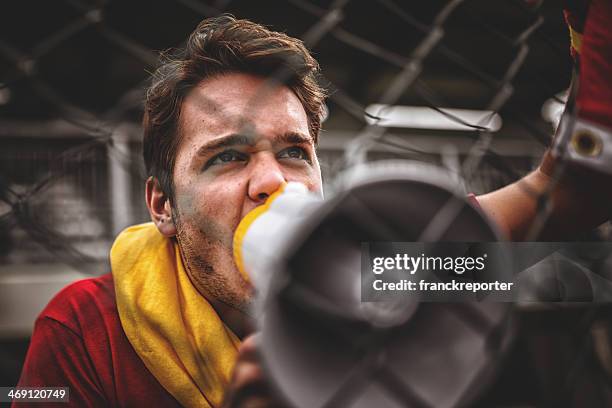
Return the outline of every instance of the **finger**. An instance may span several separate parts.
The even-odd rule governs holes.
[[[272,395],[271,391],[269,386],[263,382],[258,382],[258,383],[246,385],[236,390],[230,395],[228,407],[232,408],[259,407],[271,407],[280,406],[279,404]]]
[[[226,400],[226,407],[269,407],[278,406],[273,397],[271,388],[265,379],[260,366],[257,363],[241,361],[236,365]]]
[[[238,349],[238,361],[259,361],[259,351],[258,353],[259,345],[259,334],[254,334],[245,338],[241,344]]]
[[[256,384],[263,381],[264,377],[263,372],[259,364],[253,362],[245,361],[241,361],[243,362],[238,362],[234,370],[231,387],[237,389],[244,387],[251,384]]]

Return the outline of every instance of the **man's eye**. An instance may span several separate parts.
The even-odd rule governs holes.
[[[226,164],[231,162],[244,161],[246,160],[246,154],[233,150],[228,150],[222,152],[218,154],[207,162],[205,168],[215,165],[219,165]]]
[[[309,156],[305,149],[295,146],[293,146],[283,150],[278,154],[279,158],[284,158],[304,160],[310,162]]]

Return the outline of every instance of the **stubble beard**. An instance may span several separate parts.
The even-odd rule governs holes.
[[[248,315],[251,308],[253,298],[252,289],[248,282],[244,280],[237,269],[231,250],[231,239],[226,237],[221,239],[217,237],[211,239],[207,236],[216,234],[208,234],[202,229],[187,227],[182,221],[180,216],[176,216],[174,220],[177,230],[177,239],[184,266],[193,284],[200,293],[210,301],[217,301]]]

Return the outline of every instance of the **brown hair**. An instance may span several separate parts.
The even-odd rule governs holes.
[[[172,173],[174,168],[176,152],[180,139],[178,124],[183,100],[187,93],[205,78],[229,72],[243,72],[269,77],[281,74],[281,81],[295,93],[304,107],[313,139],[317,141],[321,123],[325,93],[317,83],[318,65],[301,41],[278,32],[271,31],[261,25],[245,20],[239,20],[230,15],[224,15],[203,20],[191,34],[185,47],[171,56],[162,54],[162,63],[153,75],[151,84],[146,94],[143,122],[144,131],[143,154],[148,175],[157,178],[164,193],[172,199],[173,191]]]

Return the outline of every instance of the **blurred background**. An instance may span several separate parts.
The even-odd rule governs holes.
[[[67,0],[46,1],[25,0],[3,2],[0,19],[0,386],[16,384],[35,317],[54,294],[71,281],[108,272],[107,255],[114,236],[128,225],[149,220],[143,200],[145,175],[141,161],[141,121],[144,89],[161,51],[180,46],[202,18],[228,12],[306,40],[322,67],[322,82],[330,91],[328,114],[320,140],[319,153],[326,182],[347,165],[347,149],[353,140],[368,140],[364,159],[403,158],[437,163],[464,177],[466,192],[482,193],[505,185],[535,168],[548,142],[561,110],[572,67],[567,30],[559,2],[493,1],[325,1],[169,0],[165,1]],[[473,154],[481,157],[467,173],[462,163]]]

